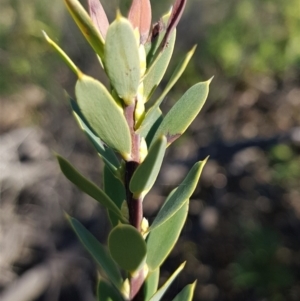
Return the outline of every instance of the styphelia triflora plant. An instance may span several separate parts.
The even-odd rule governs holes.
[[[72,111],[81,129],[92,143],[104,163],[104,189],[87,179],[64,158],[57,156],[60,167],[65,176],[81,190],[99,202],[107,211],[112,227],[108,237],[108,248],[104,247],[97,239],[74,218],[67,216],[68,220],[81,242],[97,263],[101,274],[98,285],[97,294],[98,301],[111,300],[134,300],[157,301],[162,299],[165,292],[186,264],[182,263],[161,288],[158,284],[160,267],[175,245],[186,220],[190,198],[194,191],[206,160],[195,163],[181,184],[170,193],[151,225],[143,216],[143,200],[153,185],[159,172],[166,149],[171,143],[181,136],[198,114],[207,98],[210,80],[195,84],[178,100],[164,117],[159,106],[184,71],[194,52],[196,47],[192,48],[177,66],[161,94],[148,109],[145,105],[162,79],[171,59],[176,37],[176,28],[185,7],[186,0],[176,0],[170,12],[163,16],[158,22],[151,26],[151,6],[149,0],[133,0],[126,19],[117,11],[116,19],[110,24],[99,0],[88,0],[89,15],[77,0],[64,0],[69,12],[98,57],[100,64],[106,73],[111,84],[107,88],[99,81],[83,73],[64,52],[64,51],[45,34],[45,38],[58,53],[78,78],[75,89],[76,101],[70,99]],[[195,283],[185,287],[173,300],[180,301],[192,300]]]

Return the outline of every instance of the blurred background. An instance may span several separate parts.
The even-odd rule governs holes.
[[[195,43],[199,46],[188,68],[163,104],[164,112],[193,84],[214,76],[209,96],[204,108],[187,133],[168,149],[167,157],[156,185],[145,201],[145,215],[152,219],[169,191],[178,185],[194,161],[210,156],[199,185],[191,200],[189,216],[178,244],[161,269],[162,282],[182,261],[187,260],[187,265],[164,299],[170,301],[183,286],[198,279],[194,301],[263,301],[300,300],[300,8],[298,0],[189,0],[178,29],[176,49],[166,76],[156,94],[160,92],[173,68],[180,59]],[[51,38],[58,42],[84,72],[107,82],[92,51],[83,39],[67,12],[61,0],[0,0],[0,258],[0,301],[93,301],[97,272],[89,257],[80,245],[64,219],[63,210],[77,218],[100,240],[105,242],[109,226],[105,214],[95,202],[82,194],[61,175],[53,155],[53,150],[68,158],[77,168],[96,182],[101,183],[101,162],[73,120],[64,90],[72,95],[75,79],[73,75],[44,41],[41,30],[45,30]],[[125,14],[130,4],[128,0],[102,1],[111,21],[119,4]],[[169,9],[172,1],[153,1],[154,21]]]

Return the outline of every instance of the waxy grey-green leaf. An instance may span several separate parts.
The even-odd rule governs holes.
[[[76,90],[77,101],[82,113],[94,131],[107,145],[120,153],[123,157],[126,160],[130,159],[131,147],[131,138],[128,125],[122,111],[105,87],[98,81],[88,76],[84,75],[78,80],[76,86]]]
[[[132,273],[138,270],[144,263],[146,258],[147,250],[145,241],[140,233],[137,229],[130,225],[119,224],[110,232],[108,240],[108,244],[111,256],[120,267],[127,271]]]
[[[166,136],[168,140],[168,145],[174,141],[183,134],[188,127],[196,117],[200,111],[204,104],[207,97],[211,80],[205,82],[199,83],[190,88],[175,104],[170,110],[164,118],[157,131],[154,137],[154,140],[162,135]]]
[[[177,269],[165,283],[150,299],[149,301],[160,301],[163,296],[167,290],[176,278],[178,275],[183,269],[185,265],[185,262],[181,264]]]
[[[171,9],[167,14],[163,15],[161,19],[156,23],[152,30],[151,37],[145,44],[145,49],[147,57],[147,65],[150,66],[158,56],[158,55],[163,49],[161,44],[166,33],[167,27],[171,13]]]
[[[157,228],[164,223],[174,215],[189,199],[192,195],[197,185],[202,171],[207,159],[203,160],[205,161],[200,161],[194,164],[194,165],[188,174],[183,181],[171,196],[167,203],[162,207],[147,232],[149,232]]]
[[[102,269],[108,277],[113,284],[119,289],[121,288],[123,279],[122,278],[119,270],[117,266],[106,249],[79,221],[67,215],[67,218],[72,227],[82,244]]]
[[[95,26],[92,21],[90,17],[78,0],[64,0],[65,3],[72,17],[86,39],[90,44],[96,53],[98,54],[101,59],[103,59],[104,53],[104,40],[100,32]]]
[[[138,198],[142,195],[144,196],[152,187],[155,181],[160,170],[165,151],[167,144],[167,140],[165,136],[162,136],[155,141],[149,151],[144,161],[138,166],[131,179],[129,187],[131,192],[133,193],[134,198]]]
[[[161,123],[163,119],[163,117],[162,113],[161,113],[158,118],[151,127],[149,131],[146,136],[145,141],[146,139],[147,146],[150,146],[153,139],[157,130]],[[161,110],[159,109],[158,109],[159,111]]]
[[[104,184],[103,182],[105,192],[117,206],[120,210],[122,207],[123,202],[126,198],[125,189],[123,185],[118,178],[116,178],[109,168],[107,167],[109,166],[104,166],[104,175],[103,173],[104,180]],[[118,216],[114,213],[112,211],[108,211],[109,217],[111,222],[114,227],[118,224],[119,220]]]
[[[118,159],[112,149],[103,145],[103,143],[100,138],[96,136],[93,132],[92,128],[88,125],[88,123],[85,118],[82,114],[78,105],[75,101],[70,98],[70,103],[72,110],[74,116],[78,124],[81,129],[86,135],[95,148],[101,158],[104,160],[105,164],[111,171],[116,177],[117,175],[117,169],[119,168],[120,164],[119,160]]]
[[[50,39],[48,35],[43,31],[43,34],[46,40],[53,48],[58,54],[68,67],[74,72],[76,76],[80,78],[82,76],[82,72],[80,70],[69,57],[52,39]]]
[[[161,104],[165,97],[176,83],[184,71],[186,67],[193,55],[196,49],[195,45],[187,54],[184,58],[177,66],[170,78],[170,79],[165,88],[160,96],[155,102],[155,103],[147,112],[144,119],[141,124],[137,132],[141,134],[145,138],[151,129],[152,132],[152,128],[153,124],[157,123],[158,120],[162,121],[162,117],[161,119],[162,114],[160,109],[159,108]],[[152,136],[150,140],[154,137]],[[148,136],[147,139],[148,141]]]
[[[172,56],[176,38],[176,31],[174,31],[171,36],[168,45],[164,51],[159,54],[157,58],[150,66],[147,70],[145,75],[143,79],[144,89],[143,93],[144,95],[145,102],[149,100],[151,96],[161,81],[165,73],[170,61]]]
[[[102,279],[100,279],[98,283],[97,290],[97,301],[124,301],[124,299],[112,286]]]
[[[81,190],[96,200],[105,207],[109,210],[115,213],[118,217],[118,218],[124,222],[128,222],[123,216],[121,211],[111,199],[95,184],[91,182],[82,175],[65,159],[57,154],[57,157],[61,170],[69,181],[70,181],[74,184]]]
[[[132,25],[129,21],[118,14],[116,20],[112,23],[108,29],[106,37],[104,53],[104,65],[112,85],[120,98],[122,98],[127,105],[133,104],[137,93],[141,75],[140,66],[138,43],[136,39]]]
[[[161,112],[160,108],[156,108],[155,110],[152,110],[152,106],[149,110],[150,111],[151,109],[151,113],[149,114],[147,113],[141,125],[137,130],[136,132],[142,136],[142,137],[146,138],[150,132],[152,132],[153,127],[158,124],[160,125],[161,122],[163,118],[162,112]],[[150,140],[153,138],[154,134],[156,134],[154,133],[151,138]],[[157,132],[156,131],[158,127],[157,126],[155,132]],[[146,143],[149,145],[151,144]],[[146,119],[147,117],[147,121]]]
[[[171,76],[167,84],[159,98],[156,100],[154,105],[149,110],[149,114],[150,112],[150,110],[158,108],[161,104],[163,100],[165,97],[173,87],[181,76],[182,74],[185,70],[196,49],[196,46],[194,46],[186,55],[182,60],[176,67]],[[147,116],[147,114],[145,118],[146,120]]]
[[[158,227],[151,231],[147,239],[147,264],[150,270],[155,270],[162,265],[165,260],[172,250],[177,241],[179,237],[186,220],[188,212],[189,202],[190,201],[186,201],[180,209],[169,219],[162,225]],[[166,202],[167,204],[170,200],[170,196]]]
[[[172,300],[174,301],[192,301],[196,284],[196,280],[195,282],[184,287],[180,293]]]
[[[93,134],[93,133],[86,125],[82,120],[77,113],[73,112],[73,114],[79,125],[91,142],[97,151],[100,156],[111,171],[115,174],[117,173],[117,166],[114,165],[114,162],[110,161],[107,157],[114,157],[110,154],[114,152],[109,148],[105,148],[100,138]]]
[[[168,43],[169,37],[175,29],[180,20],[186,4],[187,0],[176,0],[172,8],[172,10],[170,18],[169,18],[165,36],[163,42],[163,47],[166,47],[167,43]]]
[[[154,295],[157,290],[159,282],[160,269],[158,268],[152,272],[149,272],[149,273],[146,280],[145,279],[144,292],[144,297],[145,301],[149,301],[152,296]]]

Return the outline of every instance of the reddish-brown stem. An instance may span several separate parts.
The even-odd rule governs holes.
[[[139,153],[140,143],[140,135],[136,134],[134,129],[135,123],[135,119],[134,115],[135,109],[135,104],[125,107],[124,112],[125,117],[129,126],[131,136],[132,144],[131,157],[131,161],[127,161],[125,165],[125,181],[126,196],[129,214],[129,220],[131,225],[135,227],[139,231],[141,231],[141,224],[143,217],[143,212],[142,199],[138,199],[134,198],[132,193],[129,188],[129,184],[133,174],[140,163],[140,157]],[[135,301],[143,301],[143,291],[141,288],[144,282],[144,274],[142,270],[134,277],[131,277],[130,282],[130,300]]]
[[[136,228],[140,231],[141,229],[141,224],[143,216],[142,200],[138,199],[135,199],[129,189],[129,184],[132,176],[138,165],[138,163],[134,161],[129,161],[131,162],[126,162],[125,171],[125,185],[127,202],[129,213],[129,218],[130,224]]]
[[[126,195],[129,213],[129,219],[131,224],[140,231],[141,224],[143,216],[142,200],[134,198],[129,188],[129,184],[132,176],[139,164],[140,158],[139,154],[140,142],[140,135],[136,134],[134,129],[135,123],[134,113],[135,109],[135,104],[125,107],[125,117],[129,126],[132,140],[131,161],[126,162],[125,169],[125,183]]]
[[[142,270],[140,270],[138,274],[138,275],[135,276],[135,278],[131,278],[131,284],[130,291],[131,301],[144,301],[144,296],[143,289],[141,289],[144,282],[144,271]],[[136,291],[137,287],[139,289]]]

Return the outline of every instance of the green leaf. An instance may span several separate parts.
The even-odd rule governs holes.
[[[139,269],[144,263],[146,258],[147,250],[145,241],[142,236],[137,229],[130,225],[118,224],[110,233],[108,240],[108,244],[111,255],[114,260],[118,263],[121,268],[132,273]]]
[[[78,237],[81,243],[94,259],[97,263],[103,270],[112,283],[119,289],[121,289],[123,279],[122,278],[119,270],[117,266],[113,260],[110,255],[104,247],[85,227],[77,220],[67,215],[66,216],[74,231]]]
[[[96,200],[105,207],[109,210],[115,213],[123,222],[128,222],[123,216],[120,210],[112,200],[98,187],[87,179],[76,170],[67,160],[60,156],[56,155],[62,172],[63,172],[67,179],[77,186],[81,190]]]
[[[133,104],[139,86],[141,73],[140,69],[140,65],[138,44],[132,26],[129,21],[118,14],[116,19],[110,26],[107,32],[105,44],[105,53],[104,60],[105,68],[110,79],[112,85],[116,91],[120,98],[122,98],[127,105]]]
[[[181,62],[177,65],[168,82],[160,97],[156,100],[155,104],[149,110],[149,114],[151,110],[151,109],[155,109],[159,107],[165,97],[173,87],[181,76],[182,74],[185,70],[196,49],[196,44],[186,55]]]
[[[167,145],[167,141],[166,137],[162,136],[152,145],[144,161],[138,166],[131,179],[129,187],[135,198],[137,198],[141,195],[145,195],[152,187],[155,181],[160,170],[165,151]]]
[[[65,3],[72,17],[86,39],[90,44],[94,50],[99,56],[102,60],[103,59],[104,51],[104,40],[100,32],[95,26],[92,21],[90,17],[78,0],[64,0]]]
[[[165,223],[151,231],[147,239],[147,264],[150,270],[156,270],[160,266],[161,266],[169,254],[172,250],[179,237],[186,220],[188,212],[189,203],[187,200],[182,207],[169,219]],[[166,202],[167,204],[170,200],[170,196]]]
[[[184,180],[170,197],[168,201],[161,209],[148,230],[148,232],[153,230],[164,223],[169,219],[186,203],[193,193],[196,187],[203,168],[207,160],[206,158],[204,161],[200,161],[195,164],[190,171]]]
[[[145,43],[145,49],[147,56],[147,66],[150,66],[157,57],[159,53],[163,50],[161,46],[161,44],[164,38],[171,13],[171,9],[167,14],[164,15],[156,26],[157,31],[154,36]]]
[[[82,76],[82,72],[80,70],[69,57],[53,40],[49,38],[47,34],[43,31],[43,34],[46,40],[53,48],[58,54],[68,67],[75,73],[77,77],[81,77]]]
[[[172,283],[185,266],[185,262],[181,264],[177,269],[165,283],[155,294],[156,295],[153,295],[149,301],[160,301],[163,296]]]
[[[72,109],[73,114],[82,131],[84,132],[97,151],[100,156],[104,161],[106,166],[111,170],[113,174],[117,175],[117,169],[119,168],[120,164],[120,163],[118,159],[112,149],[109,148],[104,146],[103,143],[100,138],[95,135],[92,130],[85,118],[82,114],[78,105],[75,101],[70,98],[70,102]]]
[[[98,136],[110,147],[118,151],[124,158],[126,160],[130,159],[131,147],[131,138],[128,125],[122,111],[105,87],[98,81],[90,77],[84,75],[77,81],[76,88],[76,93],[78,104],[82,112],[89,124]]]
[[[145,279],[144,292],[144,297],[145,301],[149,301],[150,298],[154,295],[157,290],[159,282],[159,279],[160,269],[158,268],[152,272],[149,272],[149,274],[146,280]]]
[[[152,133],[152,129],[155,128],[156,128],[155,132],[156,132],[157,129],[155,125],[160,125],[161,121],[162,121],[163,117],[162,113],[159,107],[153,110],[150,110],[153,108],[151,107],[152,108],[148,110],[152,112],[149,114],[147,113],[141,125],[137,130],[136,132],[141,135],[141,136],[146,138],[150,133],[151,132]],[[155,133],[151,135],[151,140],[150,137],[148,137],[151,141]]]
[[[150,146],[155,134],[163,119],[163,117],[162,113],[161,113],[157,120],[155,122],[152,126],[145,139],[148,146]]]
[[[184,71],[188,63],[195,52],[196,46],[194,46],[187,54],[182,61],[178,64],[171,77],[160,97],[156,100],[154,106],[150,107],[145,116],[145,117],[137,131],[139,133],[144,137],[147,136],[146,140],[148,145],[149,145],[155,133],[154,130],[156,131],[163,119],[161,111],[159,107],[164,99],[165,97],[176,83]]]
[[[174,301],[192,301],[196,284],[196,280],[195,282],[184,287],[184,289],[178,294],[177,295],[173,300]]]
[[[126,198],[125,191],[125,189],[123,185],[118,178],[115,177],[107,166],[104,166],[104,190],[105,192],[117,206],[120,210],[123,202]],[[110,220],[113,226],[117,226],[119,219],[117,215],[111,211],[108,211]]]
[[[144,89],[144,93],[143,91],[145,102],[149,100],[151,96],[161,81],[165,73],[171,59],[175,43],[176,37],[176,31],[174,31],[171,36],[168,45],[165,50],[161,52],[147,70],[145,75],[143,79]]]
[[[166,30],[166,33],[163,42],[162,41],[163,47],[166,47],[169,39],[169,37],[178,24],[180,20],[186,4],[187,0],[176,0],[172,8],[171,16],[170,16]]]
[[[124,300],[118,292],[110,285],[105,281],[101,279],[100,279],[98,283],[97,290],[97,301],[124,301]]]
[[[209,86],[211,80],[205,82],[199,83],[190,88],[175,104],[164,118],[154,137],[154,142],[157,137],[162,135],[166,135],[169,144],[176,140],[180,136],[182,135],[187,128],[192,122],[198,114],[204,104],[208,94]]]

